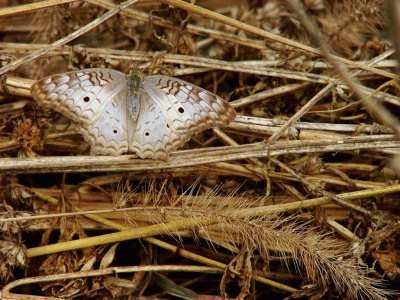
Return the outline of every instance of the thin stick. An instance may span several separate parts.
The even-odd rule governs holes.
[[[46,1],[41,1],[39,2],[26,4],[13,7],[8,7],[0,9],[0,17],[5,17],[26,13],[32,12],[37,10],[46,8],[59,5],[79,1],[77,0],[44,0]]]
[[[297,121],[307,112],[322,98],[329,92],[334,85],[340,83],[341,80],[337,80],[334,82],[329,84],[319,92],[309,101],[298,111],[282,126],[267,140],[269,144],[273,143],[279,139],[287,128],[288,128]],[[392,54],[393,54],[393,50],[389,50],[368,62],[369,66],[374,64],[380,60],[384,59]],[[356,76],[360,73],[360,69],[351,75],[352,78]]]
[[[10,71],[14,70],[23,64],[38,58],[54,49],[71,41],[91,30],[113,16],[118,13],[125,8],[139,0],[128,0],[116,6],[102,16],[96,19],[75,31],[61,39],[39,50],[20,58],[1,68],[0,69],[0,76]]]
[[[342,79],[364,104],[372,113],[374,115],[380,119],[382,123],[394,130],[400,138],[400,123],[385,107],[368,97],[362,90],[359,81],[354,78],[352,78],[346,67],[343,63],[345,61],[338,60],[336,56],[332,55],[330,47],[323,37],[322,33],[319,29],[310,19],[306,14],[304,6],[297,0],[285,0],[293,9],[308,32],[319,45],[321,49],[321,53],[327,60],[331,64],[332,64],[339,75]]]
[[[322,55],[321,51],[312,47],[291,40],[278,35],[276,35],[261,29],[215,12],[206,9],[180,0],[159,0],[162,2],[170,5],[175,6],[193,13],[201,15],[207,18],[212,19],[245,31],[253,33],[266,38],[270,40],[278,42],[304,51],[309,53],[318,55]],[[398,75],[354,62],[338,56],[333,55],[331,56],[335,61],[339,61],[347,65],[367,71],[373,73],[377,74],[393,79],[399,79]]]
[[[271,145],[266,145],[263,143],[258,143],[235,146],[214,147],[181,151],[178,151],[169,156],[168,161],[163,161],[147,159],[132,159],[136,156],[131,155],[111,156],[66,156],[46,157],[24,158],[0,158],[0,172],[31,173],[56,172],[81,172],[90,171],[94,172],[111,171],[143,171],[167,169],[199,165],[227,161],[292,154],[327,152],[334,152],[352,150],[368,149],[368,150],[400,147],[400,142],[396,140],[394,135],[371,135],[369,136],[345,137],[345,138],[299,141],[291,141],[277,142]]]

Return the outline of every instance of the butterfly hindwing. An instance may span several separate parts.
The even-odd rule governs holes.
[[[131,143],[131,150],[138,154],[141,158],[166,159],[169,153],[184,144],[184,142],[190,138],[190,136],[181,135],[172,129],[170,121],[166,119],[160,108],[152,98],[143,90],[140,97],[141,102],[140,107],[141,111],[138,117],[136,127],[130,139]]]

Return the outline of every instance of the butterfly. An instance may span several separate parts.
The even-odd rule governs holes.
[[[210,128],[227,126],[235,117],[235,110],[230,104],[218,96],[202,88],[177,78],[160,75],[141,76],[138,71],[132,70],[128,75],[112,69],[100,68],[94,68],[58,74],[44,78],[34,83],[31,88],[31,94],[38,104],[61,113],[73,121],[77,130],[91,146],[91,154],[118,155],[128,152],[135,152],[139,157],[166,160],[170,152],[179,148],[195,134]]]

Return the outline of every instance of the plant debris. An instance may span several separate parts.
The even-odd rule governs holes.
[[[0,279],[2,300],[23,296],[90,299],[130,298],[135,297],[199,299],[209,298],[338,299],[394,299],[399,279],[399,214],[400,100],[396,59],[392,45],[397,45],[399,36],[391,36],[389,27],[398,28],[396,18],[388,19],[383,1],[344,1],[298,0],[185,2],[176,0],[113,2],[109,0],[26,2],[7,0],[0,7]],[[89,156],[90,149],[69,119],[54,111],[38,106],[30,95],[30,86],[44,76],[86,68],[112,68],[128,74],[132,68],[145,75],[158,74],[178,77],[220,95],[236,109],[236,119],[226,127],[209,130],[198,134],[166,160],[139,159],[133,152],[118,156]]]

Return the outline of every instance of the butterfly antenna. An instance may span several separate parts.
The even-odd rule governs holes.
[[[136,73],[138,75],[141,73],[139,69],[139,65],[141,61],[142,62],[144,57],[148,55],[148,53],[154,49],[155,45],[155,43],[153,43],[148,51],[144,51],[143,55],[140,57],[138,61],[133,64],[132,68],[130,68],[130,74],[131,72],[136,70],[135,74]]]

